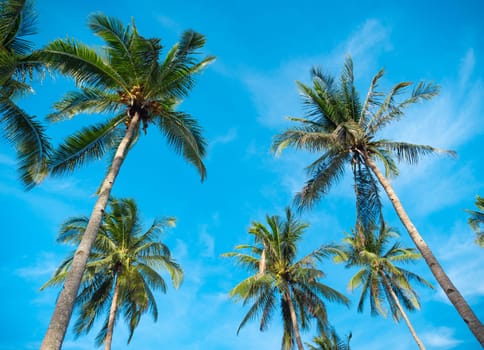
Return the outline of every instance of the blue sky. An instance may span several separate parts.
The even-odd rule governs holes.
[[[357,86],[363,96],[372,77],[382,66],[387,70],[381,85],[384,90],[401,81],[433,81],[441,86],[440,96],[411,108],[401,122],[386,129],[383,136],[458,151],[458,159],[430,158],[413,167],[401,165],[401,175],[391,181],[417,227],[480,319],[484,321],[484,251],[476,246],[463,209],[473,209],[476,194],[483,194],[484,78],[483,5],[478,1],[406,1],[349,1],[339,4],[322,1],[197,1],[171,2],[143,1],[67,1],[37,0],[39,34],[34,39],[39,47],[58,37],[72,36],[94,46],[101,44],[87,29],[86,17],[97,10],[129,22],[134,17],[141,35],[161,37],[166,48],[174,44],[183,30],[191,28],[207,35],[206,53],[218,58],[199,78],[195,90],[180,108],[198,118],[210,146],[206,162],[209,177],[202,185],[195,170],[168,148],[154,129],[143,136],[128,157],[113,190],[115,197],[135,197],[147,226],[155,217],[175,216],[179,223],[162,237],[186,272],[181,288],[158,297],[159,321],[154,324],[148,315],[143,318],[128,348],[126,328],[120,323],[115,330],[114,349],[279,349],[282,330],[276,316],[268,331],[260,333],[256,322],[250,323],[236,336],[236,330],[247,309],[229,300],[228,291],[247,274],[219,255],[232,250],[235,245],[249,242],[248,228],[252,220],[263,221],[266,214],[281,214],[306,179],[303,169],[315,156],[289,151],[276,159],[269,151],[273,136],[289,125],[284,116],[304,116],[294,80],[308,82],[310,66],[319,65],[330,74],[339,75],[346,54],[353,56]],[[2,299],[0,349],[38,349],[53,310],[57,290],[38,291],[70,249],[54,243],[61,223],[70,216],[89,215],[95,200],[94,194],[104,174],[107,160],[91,163],[74,174],[47,180],[30,192],[24,192],[16,179],[14,151],[4,141],[0,142],[0,203],[2,207],[3,254],[0,262]],[[351,272],[328,261],[321,266],[327,274],[326,283],[350,296],[354,304],[349,308],[329,304],[330,319],[340,334],[353,333],[353,349],[407,349],[416,347],[404,323],[356,312],[358,290],[351,294],[346,288]],[[441,292],[417,288],[423,305],[422,310],[409,316],[427,349],[480,349],[479,345]],[[303,213],[302,219],[310,224],[301,247],[302,254],[324,243],[338,242],[354,223],[354,204],[350,178],[344,178],[314,209]],[[42,117],[51,111],[50,105],[73,85],[60,77],[35,85],[36,94],[19,101],[28,112]],[[101,120],[100,116],[80,116],[74,120],[47,126],[54,144],[83,125]],[[92,349],[95,333],[75,339],[69,331],[64,344],[65,350]],[[403,243],[413,246],[386,201],[386,220],[400,230]],[[434,281],[426,266],[421,262],[412,268],[430,281]],[[304,334],[306,342],[313,334]]]

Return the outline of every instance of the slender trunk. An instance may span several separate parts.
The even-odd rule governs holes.
[[[105,208],[111,192],[114,182],[120,170],[120,168],[129,150],[129,146],[132,140],[135,131],[139,124],[139,114],[135,113],[123,138],[116,151],[111,167],[104,180],[100,189],[98,198],[92,211],[91,216],[81,241],[75,253],[71,268],[65,282],[62,290],[57,300],[56,306],[47,331],[41,346],[41,350],[59,350],[62,345],[72,313],[75,301],[91,248],[96,239],[97,233],[101,223]]]
[[[299,350],[304,350],[304,349],[301,338],[298,324],[297,317],[292,300],[290,294],[289,285],[287,290],[284,294],[284,298],[285,298],[289,308],[294,333],[296,340],[297,346]]]
[[[398,298],[384,273],[381,270],[379,273],[382,278],[387,289],[390,293],[401,314],[407,325],[412,335],[418,346],[421,350],[425,350],[425,347],[422,342],[417,335],[416,332],[413,327],[402,306],[400,303]]]
[[[365,156],[365,161],[375,174],[388,196],[396,212],[425,261],[444,292],[478,341],[484,348],[484,327],[461,294],[451,281],[410,219],[407,214],[389,182],[378,169],[376,165],[366,153]]]
[[[105,350],[110,350],[112,341],[114,325],[115,320],[118,307],[119,284],[119,278],[117,277],[116,279],[114,292],[111,304],[109,317],[105,342]]]
[[[266,266],[266,250],[265,245],[264,243],[264,247],[261,254],[261,258],[259,264],[259,269],[258,276],[262,276],[265,272]]]

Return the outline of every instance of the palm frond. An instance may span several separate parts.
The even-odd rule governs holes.
[[[399,120],[404,114],[404,109],[410,105],[418,102],[422,100],[427,100],[437,95],[439,91],[439,88],[436,84],[420,82],[413,90],[410,97],[395,105],[394,97],[404,92],[406,88],[412,83],[408,82],[403,82],[396,85],[387,96],[385,100],[368,124],[368,130],[371,135],[375,134],[379,130],[380,130],[390,122]]]
[[[47,64],[47,66],[57,70],[63,74],[74,78],[77,84],[83,86],[89,86],[100,89],[111,88],[121,88],[128,92],[128,87],[126,82],[122,78],[107,62],[92,49],[85,45],[73,39],[68,39],[63,40],[59,39],[55,40],[47,45],[36,53],[36,57]]]
[[[36,33],[36,23],[37,17],[34,10],[32,1],[26,0],[3,0],[0,4],[0,47],[3,47],[13,52],[17,55],[24,55],[31,51],[33,47],[33,42],[23,38]]]
[[[4,136],[9,142],[13,144],[17,152],[18,158],[18,166],[21,180],[27,189],[31,189],[45,177],[48,171],[47,162],[52,150],[49,140],[45,133],[45,129],[37,120],[35,116],[31,116],[21,109],[10,100],[0,97],[0,125],[2,128]]]
[[[174,148],[176,152],[182,154],[186,159],[196,167],[200,175],[202,182],[205,178],[206,174],[206,170],[202,160],[205,155],[206,149],[206,142],[203,137],[201,128],[195,119],[185,113],[179,112],[164,112],[158,120],[158,126],[167,139],[168,143]]]
[[[306,183],[302,190],[297,194],[294,200],[295,203],[300,209],[310,207],[323,195],[327,193],[331,186],[338,182],[343,176],[348,155],[344,153],[332,152],[327,152],[318,161],[311,165],[309,169],[315,168],[310,175],[310,179]]]
[[[52,106],[56,109],[56,112],[50,114],[46,117],[50,122],[55,122],[63,120],[67,118],[71,118],[76,115],[82,113],[108,113],[117,112],[122,106],[120,103],[118,94],[113,94],[106,91],[94,88],[82,88],[79,90],[70,92],[65,95]]]
[[[109,149],[113,147],[113,143],[118,139],[118,135],[119,127],[126,117],[124,113],[104,123],[82,129],[82,130],[66,139],[65,143],[58,148],[52,155],[50,160],[50,164],[51,173],[56,175],[72,171],[86,162],[93,159],[100,159]]]
[[[416,164],[420,159],[423,156],[439,153],[443,153],[455,158],[456,154],[455,151],[445,150],[439,149],[431,146],[425,145],[420,145],[412,144],[404,142],[395,142],[382,140],[378,142],[379,146],[385,148],[394,154],[398,161],[404,161],[410,164]]]
[[[373,78],[364,103],[361,109],[361,115],[359,120],[359,124],[360,124],[362,128],[366,130],[368,127],[368,123],[371,119],[373,115],[373,107],[379,107],[381,104],[380,98],[385,94],[376,91],[378,84],[379,79],[384,75],[384,69],[381,69]]]

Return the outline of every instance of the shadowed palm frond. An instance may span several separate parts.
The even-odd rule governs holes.
[[[106,153],[110,146],[114,141],[119,140],[118,133],[118,127],[124,120],[127,117],[123,114],[103,124],[99,124],[96,126],[87,127],[76,134],[67,138],[64,144],[60,146],[52,155],[50,161],[50,165],[51,173],[55,175],[73,171],[78,167],[87,161],[100,158]]]
[[[419,145],[402,142],[380,141],[382,142],[378,142],[379,146],[386,149],[394,154],[398,161],[404,161],[410,164],[415,164],[419,161],[422,156],[439,153],[444,153],[455,158],[456,154],[454,151],[447,150],[443,150],[429,146],[425,145]]]
[[[206,174],[206,170],[202,160],[206,151],[206,143],[201,134],[202,131],[196,120],[192,118],[188,115],[180,112],[173,112],[171,113],[164,113],[160,119],[158,125],[160,129],[166,137],[168,142],[175,150],[177,152],[181,154],[196,167],[199,172],[202,182],[205,178]]]
[[[348,157],[348,154],[333,152],[328,152],[309,167],[312,172],[309,179],[301,191],[295,197],[294,201],[298,208],[302,209],[310,207],[322,196],[328,192],[332,185],[338,182],[343,176]]]
[[[4,137],[15,146],[17,153],[18,163],[21,180],[27,189],[30,189],[42,180],[48,173],[47,161],[52,151],[49,139],[45,133],[45,128],[38,122],[36,118],[27,114],[10,100],[1,98],[0,95],[0,125],[2,128]]]

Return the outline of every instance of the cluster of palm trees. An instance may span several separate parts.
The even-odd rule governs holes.
[[[97,199],[90,216],[70,219],[62,226],[59,241],[76,244],[76,251],[63,262],[51,280],[43,286],[63,284],[41,349],[60,349],[74,308],[80,309],[74,332],[79,334],[89,331],[99,315],[107,311],[106,320],[96,340],[110,347],[115,321],[121,312],[129,325],[130,339],[143,313],[151,311],[156,320],[156,303],[151,289],[165,291],[167,285],[155,269],[162,267],[168,271],[176,287],[181,280],[182,268],[172,259],[168,248],[157,239],[159,231],[172,220],[156,222],[143,234],[134,200],[110,199],[111,192],[122,165],[129,152],[150,127],[156,127],[174,149],[197,169],[203,182],[206,172],[203,160],[207,146],[197,119],[177,109],[195,85],[195,77],[215,58],[199,54],[205,43],[205,36],[193,31],[184,31],[179,41],[162,56],[162,46],[159,38],[147,38],[140,35],[134,23],[128,25],[102,14],[92,14],[87,25],[106,44],[102,53],[74,39],[59,39],[34,52],[33,43],[24,38],[34,32],[35,19],[31,0],[0,0],[0,125],[5,137],[14,147],[18,155],[20,178],[29,189],[49,174],[59,175],[71,172],[91,160],[109,156],[110,164],[97,193]],[[282,344],[283,349],[304,348],[299,329],[308,329],[314,322],[319,332],[310,348],[331,349],[347,349],[351,334],[345,339],[340,338],[330,324],[323,299],[348,304],[345,296],[319,281],[325,274],[316,266],[322,259],[332,256],[335,261],[360,269],[350,282],[351,289],[363,287],[358,310],[368,298],[373,313],[386,313],[381,301],[385,298],[394,319],[404,318],[419,346],[423,348],[404,311],[419,308],[419,301],[409,282],[429,283],[413,273],[396,266],[394,262],[411,261],[423,257],[439,284],[479,342],[484,346],[484,327],[450,279],[408,216],[387,178],[398,175],[397,162],[404,161],[414,164],[423,156],[435,153],[455,154],[437,148],[377,138],[378,132],[389,123],[400,120],[407,106],[437,95],[438,86],[419,82],[407,98],[400,98],[411,83],[404,82],[396,85],[386,95],[378,90],[378,82],[385,72],[379,71],[374,77],[365,98],[361,100],[354,85],[353,64],[348,56],[339,82],[318,68],[312,68],[312,87],[298,82],[307,110],[306,118],[290,118],[296,125],[274,137],[273,151],[279,155],[287,146],[316,152],[318,158],[307,167],[308,180],[294,200],[299,209],[308,208],[321,199],[342,176],[346,168],[351,169],[354,181],[357,219],[354,232],[346,238],[343,245],[324,245],[301,258],[298,254],[297,243],[307,226],[296,219],[289,208],[285,218],[267,216],[267,225],[254,222],[249,232],[254,238],[254,244],[238,246],[236,250],[249,251],[228,253],[253,274],[233,288],[230,295],[252,304],[239,329],[254,317],[260,317],[260,329],[265,330],[276,307],[280,306],[284,328]],[[54,104],[55,111],[46,118],[53,123],[83,113],[107,114],[106,120],[76,132],[55,149],[51,147],[43,126],[15,103],[15,99],[32,90],[28,81],[44,71],[62,74],[75,80],[77,90],[68,93]],[[418,251],[395,244],[387,248],[388,241],[395,233],[384,224],[379,188],[384,190]],[[482,197],[476,203],[481,212],[471,212],[471,222],[482,244]],[[379,168],[380,163],[385,169],[385,175]]]

